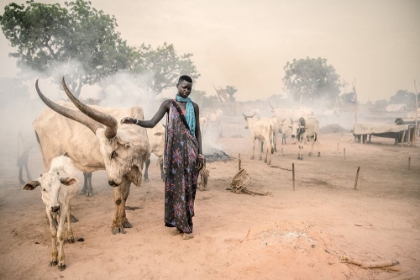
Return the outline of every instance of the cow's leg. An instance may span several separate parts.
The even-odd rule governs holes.
[[[143,177],[144,181],[147,182],[149,181],[148,172],[148,171],[150,164],[150,159],[151,158],[147,159],[145,165],[145,169]]]
[[[299,149],[298,160],[303,160],[303,140],[301,137],[298,141]]]
[[[262,160],[263,147],[264,143],[263,141],[259,141],[260,143],[260,148],[261,146],[259,160]],[[266,163],[266,158],[265,161]]]
[[[64,224],[67,217],[69,220],[70,214],[68,210],[68,205],[61,205],[60,208],[60,214],[57,233],[58,245],[58,267],[61,271],[65,270],[66,266],[65,261],[65,256],[63,247],[64,245]],[[70,225],[70,223],[67,224]],[[74,236],[73,239],[74,241]]]
[[[57,249],[57,226],[56,215],[52,215],[54,214],[48,209],[46,209],[47,219],[48,217],[50,230],[51,236],[51,246],[52,244],[51,254],[50,265],[53,266],[57,265],[58,264],[57,257],[58,254]]]
[[[113,234],[121,233],[126,234],[124,228],[130,228],[133,226],[129,222],[126,217],[125,210],[126,199],[128,198],[129,193],[129,189],[131,182],[124,177],[121,184],[117,187],[114,187],[114,201],[115,207],[114,218],[112,226],[112,230]]]
[[[71,215],[71,210],[70,201],[67,202],[68,208],[66,211],[67,225],[67,239],[69,243],[74,243],[75,241],[75,240],[71,225],[71,222],[68,221],[72,221],[72,216],[73,218],[75,217]]]
[[[310,141],[311,143],[311,149],[309,153],[309,156],[312,156],[313,152],[313,148],[315,141],[315,137],[316,137],[314,134],[313,138],[312,136]]]
[[[316,134],[316,140],[318,153],[318,157],[322,156],[320,155],[319,144],[318,134]]]
[[[255,137],[253,140],[252,152],[252,156],[251,159],[254,159],[255,151]]]
[[[84,178],[84,184],[81,192],[80,193],[80,194],[88,196],[93,196],[92,178],[92,172],[83,172]]]
[[[164,182],[165,180],[165,175],[163,165],[163,159],[161,156],[159,159],[159,163],[161,175],[161,178]]]

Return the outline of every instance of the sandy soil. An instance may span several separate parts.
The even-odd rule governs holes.
[[[94,173],[93,179],[95,195],[91,197],[78,195],[72,200],[73,213],[80,221],[72,225],[76,238],[83,238],[84,242],[65,244],[67,270],[62,271],[49,265],[51,247],[48,227],[39,190],[23,191],[17,179],[14,152],[2,147],[0,191],[0,279],[265,279],[390,279],[404,274],[416,275],[411,279],[420,279],[420,147],[394,146],[391,139],[373,138],[371,144],[353,143],[351,134],[321,134],[321,157],[307,157],[309,146],[305,146],[304,161],[297,161],[298,145],[279,145],[284,154],[274,153],[271,167],[258,160],[251,160],[251,141],[248,133],[243,133],[244,138],[220,138],[215,141],[227,153],[236,157],[241,153],[243,167],[253,178],[248,189],[271,193],[267,196],[253,196],[233,193],[226,190],[237,171],[237,160],[209,163],[207,167],[210,172],[208,191],[198,191],[194,224],[195,237],[188,241],[170,234],[171,230],[163,226],[164,190],[156,165],[151,164],[150,181],[139,187],[132,186],[128,202],[127,217],[134,227],[125,234],[111,235],[113,208],[112,188],[107,185],[106,173],[102,171]],[[343,255],[361,262],[397,260],[400,264],[393,267],[396,271],[380,269],[364,269],[355,265],[338,262]],[[39,150],[34,149],[30,156],[30,164],[33,175],[43,171]],[[296,170],[296,188],[293,192],[292,173],[281,168],[290,169],[293,162]],[[357,190],[354,190],[356,170],[360,167]],[[411,169],[407,168],[411,156]]]

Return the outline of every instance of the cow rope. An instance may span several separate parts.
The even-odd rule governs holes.
[[[251,181],[251,177],[247,172],[245,169],[240,169],[239,171],[233,178],[229,188],[226,189],[231,191],[231,192],[239,194],[239,193],[243,193],[253,195],[260,195],[264,196],[270,194],[267,192],[268,193],[263,193],[249,190],[247,187],[250,183]]]

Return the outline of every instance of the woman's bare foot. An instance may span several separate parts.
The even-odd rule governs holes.
[[[178,235],[182,233],[179,229],[175,228],[171,233],[173,235]]]
[[[194,237],[193,233],[184,233],[183,236],[183,240],[188,240],[193,238]]]

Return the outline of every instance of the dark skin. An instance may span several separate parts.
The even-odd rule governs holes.
[[[127,117],[122,119],[121,122],[123,124],[137,124],[142,127],[147,128],[152,128],[169,112],[171,104],[171,100],[165,100],[161,105],[159,109],[156,113],[151,120],[137,120],[133,118]],[[199,121],[199,108],[197,104],[193,102],[194,109],[196,121],[196,126],[195,135],[197,139],[198,143],[198,153],[202,156],[202,143],[200,126]],[[184,98],[188,97],[191,93],[192,88],[192,84],[182,79],[177,85],[178,95]],[[198,158],[196,169],[201,170],[204,165],[204,158]],[[181,102],[175,101],[180,108],[184,111],[186,110],[186,102]]]

